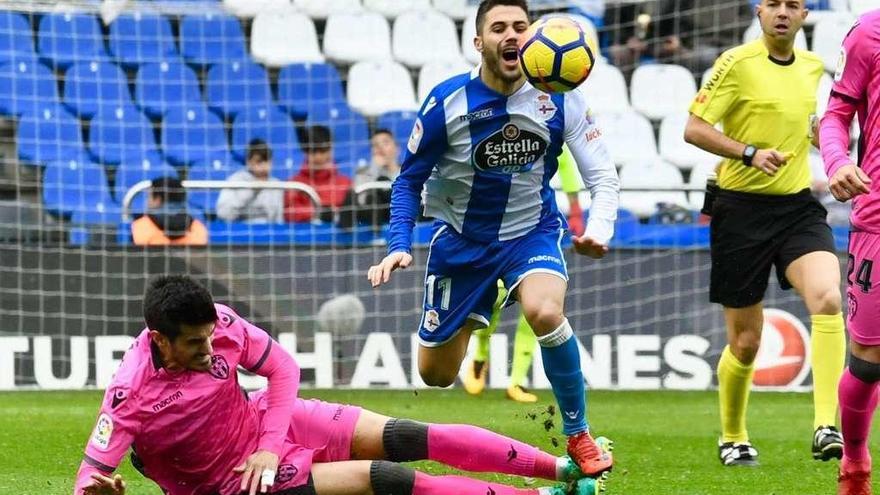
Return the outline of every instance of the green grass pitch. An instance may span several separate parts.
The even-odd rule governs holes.
[[[835,493],[836,462],[823,463],[812,460],[809,452],[812,406],[810,394],[753,393],[749,413],[750,434],[761,455],[760,468],[725,468],[717,461],[717,401],[715,392],[616,392],[594,391],[589,394],[589,413],[594,432],[615,440],[615,468],[609,482],[608,495],[726,495],[733,493],[752,495],[825,495]],[[20,392],[0,393],[0,495],[44,495],[72,493],[72,479],[81,460],[83,447],[94,424],[101,392]],[[384,414],[436,422],[459,422],[480,425],[533,444],[560,455],[564,449],[564,439],[559,433],[559,418],[546,415],[547,406],[554,403],[550,392],[541,392],[539,405],[520,405],[504,399],[502,391],[489,391],[481,397],[469,397],[460,389],[446,390],[391,391],[304,390],[301,395],[336,402],[354,403]],[[159,495],[159,490],[133,470],[126,458],[121,469],[133,495]],[[433,463],[420,463],[415,466],[433,473],[443,473],[449,470]],[[522,485],[522,478],[487,475],[494,480]],[[545,431],[545,419],[555,422],[551,431]]]

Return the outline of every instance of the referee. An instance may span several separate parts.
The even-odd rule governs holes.
[[[794,40],[808,13],[803,0],[763,0],[755,9],[764,33],[760,39],[728,50],[717,59],[711,76],[692,102],[684,140],[723,158],[718,170],[718,192],[712,208],[710,301],[723,305],[728,341],[717,366],[721,417],[720,460],[725,466],[757,464],[758,451],[750,444],[745,419],[751,382],[763,324],[762,303],[772,265],[783,289],[795,288],[804,301],[811,317],[811,343],[814,389],[814,430],[811,449],[814,459],[828,460],[842,457],[842,439],[835,426],[837,410],[837,384],[843,369],[846,346],[841,312],[840,271],[825,210],[810,194],[811,173],[808,163],[809,146],[813,142],[817,86],[824,69],[821,59],[811,52],[794,48]],[[723,133],[713,127],[721,122]]]

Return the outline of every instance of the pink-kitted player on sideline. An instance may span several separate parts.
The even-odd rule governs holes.
[[[871,495],[871,461],[867,442],[873,415],[878,403],[878,384],[880,380],[880,290],[872,273],[874,261],[880,261],[880,187],[873,184],[880,184],[880,10],[874,10],[860,17],[844,40],[828,106],[820,126],[820,141],[831,193],[840,201],[853,200],[847,281],[847,325],[850,336],[851,357],[839,385],[839,395],[844,451],[838,479],[838,495]],[[849,155],[849,130],[853,117],[857,112],[861,131],[857,164]]]
[[[595,495],[604,489],[604,479],[586,478],[569,457],[556,457],[524,443],[469,425],[442,425],[390,418],[358,407],[297,398],[300,372],[295,360],[264,331],[245,320],[226,305],[215,304],[208,290],[189,276],[174,275],[154,278],[149,284],[144,299],[144,318],[147,326],[126,353],[106,393],[76,479],[74,495],[124,495],[126,482],[113,473],[130,448],[137,468],[169,495],[227,495],[265,493],[280,495],[429,495],[452,494],[543,495]],[[504,473],[566,482],[551,487],[522,489],[461,476],[430,476],[397,463],[424,459],[434,460],[462,470]],[[268,378],[268,389],[247,395],[238,385],[238,366]]]

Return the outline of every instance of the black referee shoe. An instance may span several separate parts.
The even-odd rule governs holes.
[[[815,460],[827,461],[833,459],[841,459],[843,455],[843,438],[835,426],[819,426],[814,433],[812,443],[812,455]]]
[[[721,463],[725,466],[758,466],[758,452],[748,441],[744,442],[729,442],[721,443],[719,440],[719,456]]]

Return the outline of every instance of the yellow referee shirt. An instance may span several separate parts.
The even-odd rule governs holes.
[[[772,177],[753,167],[746,167],[740,159],[723,159],[718,176],[718,185],[724,189],[771,195],[792,194],[810,186],[811,174],[808,159],[811,132],[810,121],[816,110],[816,93],[819,80],[825,70],[821,58],[808,51],[795,49],[793,62],[782,62],[772,59],[761,39],[727,50],[716,61],[712,75],[698,93],[689,110],[694,115],[713,125],[721,121],[724,134],[737,141],[753,145],[759,149],[771,148],[794,155]]]

